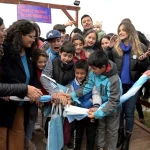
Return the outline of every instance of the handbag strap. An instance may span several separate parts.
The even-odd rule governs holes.
[[[52,106],[51,113],[50,115],[54,114],[62,116],[62,108],[61,104],[55,105],[53,102]]]
[[[51,111],[50,115],[51,117],[53,113],[54,115],[54,110],[56,112],[55,104],[53,102]]]

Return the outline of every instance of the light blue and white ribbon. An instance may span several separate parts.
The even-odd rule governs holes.
[[[128,91],[128,92],[121,96],[120,99],[120,105],[119,103],[118,107],[122,105],[121,104],[128,100],[129,98],[135,95],[142,86],[148,79],[149,78],[145,75],[142,75],[134,84]],[[65,110],[67,111],[66,114],[67,112],[67,116],[70,122],[71,122],[76,119],[79,120],[80,120],[86,117],[87,116],[89,115],[87,114],[83,114],[85,115],[81,114],[75,114],[75,110],[74,113],[74,115],[70,115],[68,110],[70,109]],[[98,118],[103,118],[103,117],[108,115],[108,113],[104,113],[102,110],[102,108],[104,108],[107,103],[106,101],[105,103],[104,103],[100,106],[96,112],[99,111],[98,115],[99,114]]]

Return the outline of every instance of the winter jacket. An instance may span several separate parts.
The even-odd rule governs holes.
[[[11,43],[6,42],[5,41],[3,46],[4,48],[4,55],[2,59],[2,63],[4,67],[3,66],[4,73],[3,77],[2,82],[7,83],[13,84],[26,83],[26,75],[23,64],[21,60],[21,57],[19,56],[12,57]],[[11,127],[13,123],[14,115],[15,117],[16,110],[18,106],[18,102],[12,101],[7,102],[5,101],[0,100],[0,127]],[[31,52],[32,50],[30,49],[26,51],[28,66],[30,74],[30,79],[29,84],[35,86],[36,86],[34,82],[33,65],[31,55],[30,51]],[[27,115],[29,111],[29,102],[24,102],[24,104],[25,114]],[[18,96],[23,99],[25,96],[27,92],[25,93],[21,93],[20,91],[20,93]]]
[[[134,82],[138,80],[138,79],[144,71],[146,71],[149,65],[149,59],[145,59],[141,61],[136,57],[135,59],[135,55],[131,49],[130,56],[130,73],[132,82]],[[105,50],[110,60],[112,60],[117,66],[118,72],[120,77],[121,70],[122,68],[122,64],[124,56],[125,55],[119,56],[118,54],[114,48],[110,48],[106,50]],[[146,52],[146,48],[142,43],[142,48],[144,52]]]
[[[77,105],[77,106],[85,108],[89,108],[87,109],[94,107],[99,107],[101,104],[101,99],[98,91],[95,86],[92,91],[91,91],[85,95],[79,98],[79,101],[82,103],[78,104]],[[81,87],[79,86],[83,85],[79,83],[76,79],[76,78],[67,86],[69,87],[69,91],[75,91]]]
[[[122,88],[120,78],[119,79],[117,68],[115,64],[111,61],[109,61],[109,66],[110,64],[111,68],[109,71],[102,74],[98,76],[93,73],[92,70],[89,74],[89,77],[87,81],[77,90],[76,91],[71,93],[71,96],[73,100],[75,100],[84,95],[85,95],[91,91],[95,85],[97,89],[100,94],[102,101],[102,103],[108,102],[102,110],[103,112],[108,113],[109,113],[116,109],[118,105],[120,102],[120,97],[122,93]]]

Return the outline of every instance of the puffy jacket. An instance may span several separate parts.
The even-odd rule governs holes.
[[[135,60],[134,55],[134,54],[131,50],[130,57],[130,72],[131,80],[134,82],[138,80],[138,79],[145,70],[147,70],[147,69],[149,65],[149,59],[145,59],[141,61],[137,58]],[[115,49],[114,48],[110,48],[104,51],[107,53],[107,54],[110,60],[112,60],[117,66],[118,71],[119,75],[119,77],[122,69],[122,64],[124,56],[119,56]],[[142,43],[142,48],[144,52],[146,52],[146,48]]]
[[[6,101],[1,98],[0,99],[0,127],[11,127],[13,120],[16,110],[17,109],[13,109],[16,108],[18,106],[18,102],[9,100],[9,102]],[[26,96],[27,94],[27,88],[26,84],[0,84],[0,97],[9,96]]]
[[[0,84],[0,97],[9,96],[26,96],[27,94],[27,85],[25,84]]]

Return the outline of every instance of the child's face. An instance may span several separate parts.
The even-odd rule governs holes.
[[[60,52],[61,61],[65,64],[67,64],[72,61],[74,56],[72,55],[74,54],[70,53],[62,52],[61,54]]]
[[[56,38],[54,39],[53,39],[49,41],[48,40],[49,45],[54,52],[60,52],[61,42],[61,38]]]
[[[81,82],[86,79],[87,73],[84,69],[80,69],[76,68],[75,71],[75,76],[78,82]]]
[[[104,66],[101,68],[96,67],[94,66],[90,66],[92,70],[93,73],[97,76],[98,76],[105,72],[106,68],[106,66]]]
[[[74,40],[73,44],[74,44],[76,49],[75,53],[78,54],[80,54],[83,48],[83,46],[84,46],[82,41],[80,40]]]
[[[39,56],[38,60],[37,61],[37,68],[41,70],[43,70],[46,65],[47,61],[47,58],[43,56]]]
[[[95,25],[94,24],[93,29],[97,32],[101,31],[101,29],[99,25]]]
[[[96,34],[94,33],[89,33],[85,38],[85,46],[93,46],[96,42]]]
[[[103,50],[107,48],[108,48],[110,41],[109,39],[105,38],[104,37],[101,41],[101,46]]]

